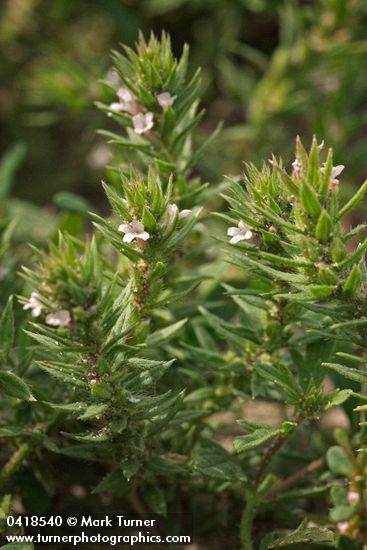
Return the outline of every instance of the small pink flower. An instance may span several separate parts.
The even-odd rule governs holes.
[[[135,97],[129,89],[125,87],[120,87],[117,91],[117,95],[122,105],[123,104],[128,104],[134,101],[135,101]]]
[[[64,327],[70,324],[71,320],[71,317],[69,311],[65,310],[60,310],[60,311],[53,313],[48,314],[46,317],[46,322],[48,325],[55,326],[60,326]]]
[[[128,88],[124,87],[120,87],[117,91],[117,95],[119,100],[118,102],[114,102],[110,104],[109,109],[113,112],[126,112],[130,114],[135,115],[139,112],[139,107],[134,96]]]
[[[302,166],[299,160],[296,158],[292,164],[293,170],[293,176],[298,177],[300,177],[301,174],[301,170]]]
[[[337,178],[341,173],[344,169],[344,165],[338,165],[334,167],[332,167],[328,188],[330,189],[328,190],[334,190],[338,187],[339,183],[339,181]],[[324,162],[322,169],[321,167],[321,172],[324,173],[325,171],[325,164]]]
[[[232,237],[229,242],[232,244],[235,244],[243,240],[248,240],[252,238],[253,234],[251,230],[246,226],[242,220],[240,220],[238,226],[239,227],[232,227],[228,228],[227,233],[227,235]]]
[[[168,226],[171,226],[174,220],[177,213],[178,213],[178,215],[179,219],[183,219],[192,214],[192,210],[186,209],[183,210],[179,212],[179,210],[176,204],[169,204],[168,206],[167,204],[168,220]]]
[[[135,132],[140,135],[145,133],[147,132],[153,127],[154,123],[154,116],[152,112],[148,112],[146,113],[139,113],[134,116],[133,116],[132,120]]]
[[[33,291],[29,299],[28,303],[26,303],[23,307],[24,311],[25,310],[31,309],[32,313],[32,317],[38,317],[41,313],[43,308],[43,304],[40,301],[40,296],[37,292]]]
[[[139,111],[139,106],[136,101],[135,97],[129,89],[125,87],[120,87],[117,92],[117,95],[123,111],[127,112],[133,115],[137,114]]]
[[[343,533],[345,533],[349,528],[349,523],[347,522],[339,522],[337,525],[337,531],[342,534]]]
[[[144,226],[139,220],[134,220],[129,223],[122,224],[118,227],[118,231],[125,233],[124,238],[123,236],[123,241],[129,243],[136,239],[140,239],[144,241],[148,240],[150,237],[149,232],[145,231]]]
[[[161,107],[165,110],[173,104],[177,96],[171,96],[171,94],[167,92],[160,93],[162,94],[157,95],[157,100]]]
[[[111,85],[115,88],[117,88],[120,83],[120,79],[116,72],[115,73],[114,69],[110,69],[107,73],[106,76],[106,80],[110,82]]]
[[[348,500],[349,504],[354,505],[359,503],[360,499],[360,495],[358,492],[354,491],[349,491],[348,494]]]
[[[123,109],[122,105],[118,102],[114,102],[109,105],[109,109],[113,112],[122,112],[123,110]]]

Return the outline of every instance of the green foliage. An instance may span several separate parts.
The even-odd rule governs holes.
[[[280,426],[273,426],[259,425],[255,427],[254,425],[246,421],[240,421],[240,425],[248,431],[249,431],[249,435],[238,437],[234,440],[234,447],[237,452],[244,452],[263,444],[264,443],[273,438],[285,435],[292,431],[296,426],[296,424],[289,422],[285,422]]]
[[[219,128],[194,152],[192,145],[192,133],[202,118],[204,111],[198,112],[198,103],[201,93],[200,70],[197,70],[192,78],[187,77],[189,46],[184,47],[182,57],[178,60],[174,58],[171,48],[170,37],[163,32],[160,42],[153,34],[147,42],[141,34],[135,51],[126,47],[124,54],[114,51],[115,70],[119,83],[105,81],[104,85],[110,90],[111,105],[98,103],[100,108],[113,118],[126,130],[126,137],[107,131],[100,132],[110,139],[109,143],[114,144],[126,150],[126,168],[133,159],[135,167],[146,171],[149,164],[154,163],[158,172],[163,178],[174,176],[176,193],[183,197],[186,204],[202,191],[198,178],[187,179],[191,170],[204,153],[206,148],[217,135]]]
[[[334,166],[332,150],[325,152],[314,136],[308,153],[298,137],[292,169],[275,156],[261,167],[247,163],[243,179],[235,176],[210,191],[202,181],[196,164],[211,155],[209,146],[218,135],[218,128],[199,144],[197,129],[204,113],[198,108],[202,93],[200,71],[190,71],[187,46],[176,59],[168,33],[160,37],[140,35],[136,47],[113,53],[115,68],[102,83],[102,101],[97,104],[121,130],[102,130],[114,148],[103,189],[112,209],[111,214],[90,213],[94,227],[84,231],[90,202],[70,191],[55,194],[54,203],[62,213],[52,223],[35,210],[47,227],[38,239],[30,232],[32,257],[18,244],[28,225],[19,228],[8,191],[25,150],[17,144],[6,156],[0,172],[5,207],[1,220],[0,262],[11,267],[11,281],[0,301],[0,436],[4,441],[0,482],[12,488],[12,475],[27,496],[25,477],[48,488],[43,466],[53,459],[93,465],[94,496],[105,492],[134,511],[148,510],[165,516],[172,510],[200,507],[204,526],[227,516],[231,530],[239,521],[242,550],[295,547],[334,548],[365,544],[367,534],[366,513],[365,349],[367,293],[366,238],[356,245],[352,239],[365,231],[365,224],[348,231],[349,216],[361,202],[367,188],[366,182],[350,198],[339,200],[339,177],[343,166]],[[255,143],[266,128],[264,111],[281,112],[289,95],[287,79],[288,49],[280,63],[283,45],[255,94],[248,112]],[[281,8],[283,26],[286,16],[291,29],[297,19],[308,24],[284,39],[310,55],[314,26],[303,6],[297,14],[292,3]],[[350,421],[350,434],[336,430],[334,446],[328,429],[318,423],[329,410],[339,406]],[[336,32],[342,24],[338,9],[324,6],[324,11],[335,15],[330,25],[333,55],[338,57]],[[220,192],[230,211],[207,218],[205,208]],[[21,204],[20,225],[35,216]],[[268,106],[269,82],[274,83],[273,100],[279,106]],[[287,107],[307,106],[314,97],[309,91],[306,99]],[[347,16],[354,11],[342,2],[339,9]],[[259,408],[255,420],[248,411],[253,404]],[[264,67],[264,61],[252,52],[252,60]],[[22,279],[13,274],[22,261]],[[1,509],[9,514],[10,500],[5,500]],[[322,45],[327,24],[320,23]],[[224,240],[222,220],[230,225]],[[258,412],[270,405],[265,420]],[[75,104],[75,109],[83,109],[83,96]],[[158,1],[150,9],[165,10]],[[231,51],[239,51],[234,38]],[[237,512],[245,504],[241,519]]]
[[[280,548],[294,547],[294,545],[306,545],[310,548],[335,548],[335,537],[332,531],[325,528],[311,527],[313,528],[307,528],[307,522],[303,522],[296,531],[279,539],[267,546],[268,550]]]
[[[366,292],[364,283],[367,278],[364,254],[365,240],[353,249],[345,246],[348,236],[344,228],[343,218],[364,197],[365,183],[343,207],[339,203],[339,175],[344,167],[333,167],[331,150],[322,166],[320,159],[322,148],[314,138],[308,154],[297,137],[296,156],[291,174],[287,173],[282,163],[274,158],[260,170],[251,165],[247,166],[244,183],[231,182],[225,195],[230,207],[230,220],[239,220],[238,227],[229,228],[230,246],[228,262],[248,272],[248,285],[243,289],[231,290],[230,294],[244,303],[248,300],[265,311],[255,337],[261,344],[254,349],[251,340],[242,347],[242,354],[252,369],[252,395],[285,400],[294,407],[294,422],[286,422],[281,425],[253,425],[244,420],[239,422],[250,434],[234,439],[235,450],[245,452],[273,439],[255,474],[252,490],[261,498],[260,484],[273,455],[288,442],[287,426],[294,428],[311,418],[317,418],[328,409],[345,403],[354,393],[355,386],[349,385],[351,380],[360,388],[366,381],[364,370]],[[356,479],[365,466],[365,458],[361,455],[355,460],[353,448],[346,437],[338,433],[339,446],[330,447],[325,455],[331,475],[348,477],[352,488],[341,492],[334,486],[331,494],[335,504],[330,516],[341,534],[345,532],[354,540],[364,541],[365,523],[359,516],[364,513],[364,489]],[[297,532],[272,542],[268,548],[299,544],[328,544],[335,548],[336,541],[331,532],[308,527],[306,522]],[[326,394],[321,385],[326,373],[324,366],[338,374],[337,385],[342,384],[342,389]],[[250,535],[248,520],[250,512],[245,508],[242,538],[245,549]],[[347,360],[346,365],[329,362],[336,353]],[[365,445],[365,432],[358,434],[355,444]],[[346,345],[354,346],[356,355],[342,352]],[[236,326],[230,331],[236,335]]]
[[[194,470],[208,477],[221,480],[232,481],[244,481],[245,479],[243,471],[232,455],[224,450],[222,446],[209,439],[207,439],[202,441],[200,446],[193,456],[193,461],[192,466]]]

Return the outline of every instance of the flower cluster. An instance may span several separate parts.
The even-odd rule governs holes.
[[[125,173],[133,160],[134,168],[146,173],[150,164],[155,164],[160,176],[166,178],[172,174],[180,180],[180,194],[190,201],[190,196],[198,198],[201,187],[199,178],[189,178],[193,166],[219,131],[219,126],[194,155],[192,135],[204,112],[198,113],[198,105],[201,93],[200,71],[196,72],[190,80],[187,79],[187,69],[188,47],[185,45],[181,59],[176,59],[173,55],[169,37],[163,32],[160,42],[153,34],[147,42],[141,34],[136,45],[136,53],[127,48],[123,54],[114,52],[115,69],[109,72],[104,83],[105,103],[99,102],[98,106],[124,130],[124,134],[108,131],[102,131],[121,151],[118,169],[122,168],[122,159]]]
[[[123,223],[118,226],[118,231],[124,233],[123,242],[130,243],[135,239],[145,241],[150,238],[150,234],[146,231],[142,222],[138,220],[133,220],[128,223]],[[167,204],[167,211],[165,226],[169,229],[172,225],[177,217],[182,220],[192,213],[192,210],[184,209],[180,213],[176,204]]]
[[[127,243],[131,242],[135,239],[139,239],[145,241],[149,239],[150,237],[149,233],[144,229],[144,225],[140,221],[134,220],[129,223],[120,224],[117,230],[124,233],[123,241]]]
[[[232,227],[228,228],[227,233],[227,235],[231,236],[230,243],[232,244],[236,244],[241,241],[244,240],[248,240],[252,238],[253,234],[253,232],[246,226],[242,220],[240,220],[238,224],[238,227]]]
[[[132,115],[132,122],[134,130],[138,135],[144,134],[147,135],[154,125],[154,114],[149,111],[144,111],[143,108],[129,89],[125,87],[120,87],[117,92],[118,102],[114,102],[109,105],[109,109],[114,113],[125,112]],[[173,96],[168,92],[163,92],[156,95],[156,100],[164,111],[168,108],[172,106],[177,96]]]
[[[109,186],[103,183],[106,193],[117,215],[122,218],[122,222],[117,227],[117,231],[123,234],[122,242],[129,245],[134,242],[140,246],[145,242],[154,248],[154,243],[150,244],[154,236],[156,240],[165,239],[178,227],[180,221],[186,218],[194,212],[190,209],[184,209],[180,211],[177,204],[170,202],[173,182],[171,181],[163,186],[158,176],[154,171],[150,170],[147,181],[140,175],[132,171],[129,177],[122,177],[120,188],[116,191]],[[97,216],[96,220],[99,224],[102,220]]]
[[[217,214],[221,218],[235,223],[226,230],[229,237],[229,262],[247,273],[242,288],[226,285],[226,289],[239,307],[236,323],[231,326],[220,317],[202,309],[208,324],[219,338],[226,338],[238,359],[248,366],[252,373],[248,391],[253,395],[273,396],[295,408],[294,421],[297,425],[347,401],[353,392],[348,382],[366,384],[367,377],[360,365],[364,365],[367,303],[365,290],[367,278],[365,257],[367,238],[354,248],[347,245],[350,240],[366,230],[365,223],[346,232],[344,218],[359,202],[367,191],[366,181],[344,205],[339,205],[339,177],[345,166],[334,164],[331,149],[321,161],[323,145],[314,138],[310,150],[306,152],[299,137],[296,142],[296,154],[289,174],[281,161],[273,158],[259,170],[252,165],[246,166],[245,182],[232,181],[225,196],[230,206],[229,215]],[[329,532],[328,539],[337,546],[339,540],[349,546],[349,541],[364,543],[367,535],[365,474],[367,461],[365,452],[355,453],[354,449],[363,447],[364,438],[349,442],[345,433],[337,439],[340,446],[329,448],[326,458],[331,474],[348,479],[349,489],[337,484],[330,490],[333,507],[329,513],[336,530]],[[240,419],[239,423],[248,434],[234,439],[235,451],[248,453],[267,438],[275,440],[265,454],[247,491],[247,504],[243,517],[243,548],[252,548],[251,526],[255,498],[257,507],[262,501],[262,483],[266,483],[265,473],[275,449],[288,441],[282,425],[275,430],[269,425],[261,425]],[[277,547],[292,541],[317,541],[320,533],[319,525],[305,522],[295,532],[271,542]],[[326,394],[322,382],[327,373],[327,367],[339,389]],[[277,496],[278,487],[276,483],[268,494]],[[360,405],[357,411],[367,411],[367,405]],[[244,246],[238,243],[252,241]],[[357,350],[354,356],[350,346]]]
[[[55,443],[35,430],[25,432],[49,450],[65,445],[63,435],[77,444],[64,450],[73,456],[107,463],[108,473],[96,490],[110,488],[118,494],[145,494],[147,487],[154,487],[153,505],[164,514],[167,507],[161,491],[162,479],[171,488],[179,480],[201,475],[220,485],[235,504],[245,496],[245,507],[241,522],[242,548],[252,550],[254,512],[278,497],[277,493],[296,485],[289,498],[304,499],[304,478],[319,469],[329,467],[320,495],[330,489],[330,479],[343,478],[346,485],[333,484],[330,493],[334,506],[325,522],[335,530],[319,528],[317,523],[305,520],[294,533],[278,531],[258,542],[261,547],[283,547],[297,542],[325,540],[335,546],[345,538],[363,543],[367,536],[366,507],[366,455],[353,451],[364,439],[330,448],[330,437],[321,437],[309,453],[327,455],[298,471],[289,442],[292,433],[299,439],[294,446],[305,445],[305,435],[297,435],[298,427],[354,397],[360,397],[361,387],[324,390],[325,366],[344,380],[364,385],[367,381],[365,371],[331,361],[335,354],[359,365],[364,362],[367,302],[366,294],[367,274],[364,256],[367,240],[351,251],[346,243],[361,230],[344,231],[343,219],[367,191],[367,183],[341,208],[337,190],[343,165],[334,165],[331,151],[321,160],[323,145],[314,140],[308,153],[298,138],[290,174],[275,157],[259,170],[249,164],[243,183],[235,179],[224,196],[230,206],[229,214],[217,214],[228,223],[226,246],[233,269],[226,271],[226,297],[220,297],[217,265],[204,266],[205,235],[194,232],[202,186],[192,170],[198,156],[192,149],[192,130],[201,118],[196,112],[199,84],[197,73],[190,82],[185,81],[187,49],[179,62],[174,59],[166,36],[161,41],[139,39],[138,56],[128,50],[125,56],[116,54],[117,71],[110,83],[118,99],[102,108],[124,126],[124,136],[105,132],[136,164],[133,169],[117,160],[104,189],[113,210],[109,218],[91,214],[101,238],[81,241],[63,233],[46,251],[37,251],[33,270],[25,268],[28,298],[21,298],[24,310],[30,312],[34,321],[27,332],[36,342],[37,365],[57,381],[49,403],[40,391],[45,412],[44,424],[61,427]],[[239,419],[239,426],[246,433],[236,436],[230,452],[208,435],[215,431],[211,413],[226,410],[245,411],[238,403],[253,396],[268,399],[285,413],[274,425]],[[0,362],[11,366],[0,374],[0,386],[11,399],[36,399],[18,375],[28,366],[14,363],[8,343],[13,337],[10,301],[0,323]],[[283,480],[267,473],[274,456],[283,445],[293,461],[291,474]],[[212,279],[204,290],[196,288],[203,277]],[[19,430],[4,429],[2,433],[19,438]],[[281,476],[284,457],[280,455],[276,475]],[[170,372],[173,357],[179,360],[178,368]],[[163,454],[168,448],[175,457],[172,461]],[[181,303],[188,294],[195,299]],[[43,411],[39,406],[38,425]]]
[[[67,310],[62,309],[62,310],[47,314],[45,320],[46,324],[57,327],[58,326],[64,327],[70,325],[71,319],[70,312]],[[31,310],[32,316],[35,318],[40,316],[44,307],[41,301],[41,297],[37,291],[33,291],[30,296],[29,301],[24,304],[23,309],[26,310]]]
[[[34,319],[42,318],[46,325],[57,328],[62,327],[77,330],[77,320],[83,319],[86,321],[94,316],[94,308],[100,291],[98,279],[94,279],[91,273],[91,258],[95,252],[95,241],[86,244],[61,236],[57,247],[51,245],[50,252],[36,251],[38,258],[38,269],[33,271],[24,268],[25,276],[30,286],[37,290],[32,290],[29,299],[21,298],[24,310],[30,310]],[[99,267],[95,265],[92,271],[97,272]]]

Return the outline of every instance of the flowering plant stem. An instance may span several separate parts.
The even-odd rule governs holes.
[[[257,502],[256,501],[256,493],[253,488],[248,488],[246,492],[246,505],[244,511],[242,515],[240,526],[240,536],[243,550],[253,550],[254,548],[252,541],[252,532],[253,522],[255,514]]]
[[[280,435],[273,440],[259,464],[254,475],[254,482],[249,484],[249,486],[246,492],[246,505],[241,520],[240,532],[242,545],[243,550],[253,550],[252,537],[252,531],[253,523],[256,513],[256,509],[262,497],[259,494],[259,488],[266,474],[268,468],[277,453],[293,432],[294,431]],[[297,427],[305,420],[304,414],[300,413],[294,421]]]
[[[3,467],[0,472],[0,486],[19,468],[30,453],[33,447],[30,443],[25,443],[20,446],[13,454],[7,462]]]

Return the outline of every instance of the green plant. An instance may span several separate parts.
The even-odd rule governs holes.
[[[124,498],[135,512],[153,511],[165,516],[170,510],[199,509],[203,526],[219,520],[230,532],[239,522],[242,550],[288,548],[364,548],[366,537],[366,435],[363,417],[366,406],[365,342],[367,292],[366,239],[356,246],[355,239],[366,231],[366,224],[347,230],[348,217],[364,196],[367,186],[365,182],[348,201],[339,201],[339,178],[344,166],[334,166],[332,149],[325,152],[315,137],[308,153],[297,137],[295,159],[289,172],[275,156],[260,168],[248,163],[243,179],[233,177],[220,186],[230,211],[208,218],[200,207],[218,191],[208,192],[195,171],[197,161],[218,133],[218,129],[203,145],[197,146],[195,129],[202,115],[197,110],[201,92],[199,73],[187,80],[188,50],[176,61],[167,34],[160,38],[140,36],[136,49],[114,54],[116,66],[111,81],[102,83],[105,101],[98,106],[119,124],[123,133],[102,131],[116,147],[103,188],[113,211],[109,217],[91,213],[95,231],[82,235],[86,204],[72,194],[57,196],[66,213],[57,236],[53,231],[48,246],[33,246],[33,258],[23,268],[24,285],[15,286],[22,309],[11,297],[4,301],[0,322],[0,386],[2,393],[0,435],[6,442],[0,484],[10,490],[12,477],[28,462],[42,478],[39,467],[53,456],[99,463],[105,476],[96,475],[94,493],[107,492],[114,498]],[[349,421],[349,434],[337,429],[333,437],[319,420],[334,407],[341,407]],[[267,419],[249,417],[246,407],[254,400],[260,408],[269,404],[272,412]],[[2,500],[1,515],[9,514],[9,496]]]
[[[113,173],[113,185],[103,185],[113,210],[111,219],[92,214],[98,233],[91,241],[60,233],[47,250],[34,249],[34,265],[23,269],[30,295],[20,298],[24,310],[30,310],[33,318],[32,328],[25,331],[36,341],[32,349],[34,363],[54,379],[51,400],[46,392],[50,376],[33,381],[32,375],[24,382],[25,369],[9,363],[3,375],[2,390],[9,399],[16,398],[38,403],[22,428],[15,417],[1,432],[2,437],[16,442],[20,436],[29,441],[24,453],[15,452],[10,460],[11,468],[5,465],[2,475],[3,482],[36,446],[42,445],[52,451],[80,458],[107,462],[110,471],[96,488],[96,492],[108,489],[114,494],[128,494],[136,504],[136,492],[143,485],[146,503],[163,514],[166,509],[165,499],[157,479],[157,474],[179,475],[184,468],[165,459],[169,441],[175,439],[169,423],[173,420],[180,426],[177,414],[182,408],[183,388],[172,390],[158,383],[174,361],[160,358],[159,350],[183,328],[188,319],[175,319],[175,311],[168,308],[196,289],[201,276],[194,271],[190,274],[190,251],[183,253],[183,244],[192,239],[200,245],[195,228],[200,211],[194,204],[203,187],[197,178],[190,179],[190,166],[198,154],[190,151],[191,133],[198,120],[194,115],[199,91],[198,75],[186,88],[185,82],[186,50],[179,65],[172,55],[168,38],[163,35],[161,44],[153,35],[147,44],[141,36],[139,48],[146,53],[145,67],[162,78],[162,85],[146,81],[145,97],[135,96],[139,112],[144,113],[146,97],[154,99],[158,91],[169,89],[175,104],[167,108],[156,102],[156,117],[161,123],[153,136],[144,131],[139,143],[140,171],[124,169],[119,176]],[[7,350],[14,346],[14,332],[11,304],[4,312],[3,332],[8,337]],[[159,154],[163,148],[174,151],[170,164],[160,160]],[[135,136],[130,130],[128,139],[117,137],[119,144],[135,147]],[[52,442],[53,436],[58,433],[76,444],[71,446],[62,441]],[[121,115],[123,122],[131,126],[131,116]],[[171,176],[166,175],[168,167],[175,170]],[[167,118],[171,120],[170,132],[166,127]],[[181,208],[183,202],[193,208]],[[180,274],[185,265],[186,277]]]
[[[235,451],[243,455],[267,441],[272,441],[265,453],[256,460],[255,473],[248,481],[246,492],[246,505],[241,524],[242,543],[245,549],[253,548],[251,530],[255,512],[270,494],[278,493],[285,481],[277,481],[268,474],[268,468],[276,455],[288,442],[297,428],[312,419],[318,419],[327,410],[343,403],[354,393],[347,380],[364,383],[365,375],[348,366],[326,362],[336,355],[363,363],[365,315],[365,288],[366,270],[364,256],[367,240],[348,250],[348,241],[365,231],[365,224],[346,232],[344,219],[363,197],[367,187],[365,182],[347,203],[341,206],[338,199],[339,183],[338,177],[344,166],[333,166],[333,154],[329,149],[322,167],[319,158],[323,148],[314,138],[310,152],[306,153],[298,137],[292,173],[288,174],[281,162],[274,158],[260,170],[251,165],[247,166],[244,184],[232,181],[225,196],[231,207],[231,215],[218,215],[238,226],[229,229],[233,251],[229,253],[229,262],[248,272],[248,284],[241,288],[226,287],[228,292],[240,307],[241,324],[232,329],[233,334],[242,333],[243,343],[241,355],[251,371],[251,394],[284,402],[292,408],[290,419],[277,426],[263,425],[240,420],[240,426],[249,433],[234,440]],[[313,525],[312,529],[301,528],[293,535],[287,535],[281,545],[290,545],[302,540],[321,543],[322,538],[333,540],[331,534],[322,535],[323,529]],[[335,381],[343,387],[327,393],[322,385],[327,373],[326,366],[347,379]],[[351,532],[354,539],[364,542],[366,534],[364,520]],[[359,447],[365,445],[365,431],[356,429],[355,442]],[[222,321],[218,318],[211,325],[221,334]],[[355,356],[345,353],[353,344],[358,351]],[[282,542],[278,539],[268,547],[275,548]],[[295,473],[293,478],[296,483],[302,477]]]

